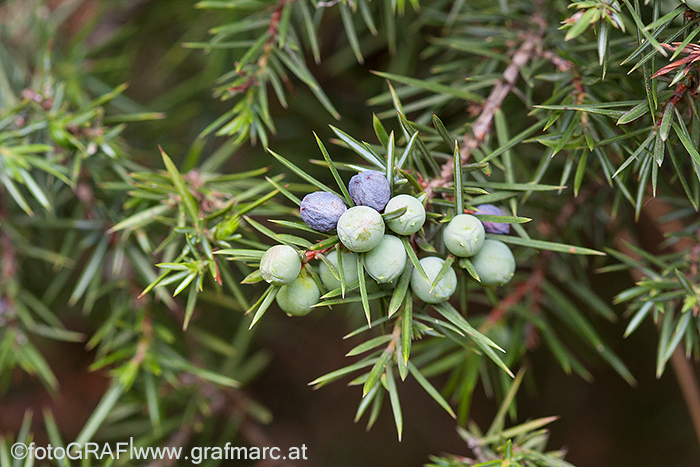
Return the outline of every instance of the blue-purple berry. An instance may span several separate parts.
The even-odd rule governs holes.
[[[300,207],[301,218],[308,226],[317,231],[324,232],[329,232],[336,229],[337,223],[340,216],[348,209],[342,199],[333,193],[322,191],[317,191],[306,195],[301,202]]]
[[[483,221],[482,222],[486,233],[500,234],[505,235],[510,233],[510,225],[507,223],[502,223]],[[483,204],[477,206],[477,214],[504,216],[506,214],[498,207],[491,204]]]
[[[391,196],[390,184],[384,174],[374,171],[365,171],[359,173],[351,178],[348,187],[349,193],[352,200],[357,206],[368,206],[380,212],[384,209]]]

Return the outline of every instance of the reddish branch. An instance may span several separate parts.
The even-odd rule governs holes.
[[[263,52],[257,62],[259,69],[255,72],[249,75],[247,80],[241,84],[228,87],[227,90],[233,95],[246,91],[249,87],[256,87],[261,84],[257,79],[260,70],[266,67],[269,58],[273,51],[274,44],[279,38],[279,25],[285,5],[295,0],[281,0],[271,14],[267,32],[270,36],[263,46]],[[237,73],[242,77],[246,77],[246,73],[242,70]]]
[[[668,232],[681,232],[686,226],[678,219],[662,224],[658,220],[671,211],[672,207],[662,200],[652,197],[643,204],[642,211],[652,222],[639,223],[634,227],[646,229],[648,235],[650,230],[653,235],[649,237],[639,234],[639,243],[633,239],[628,229],[622,229],[616,233],[615,241],[617,249],[636,260],[641,260],[638,254],[626,245],[637,245],[654,254],[659,255],[664,253],[659,247],[658,239],[663,238]],[[686,358],[684,349],[682,345],[678,345],[673,352],[669,361],[676,377],[699,443],[700,441],[700,386],[697,375],[692,362]],[[695,241],[683,237],[669,248],[677,253],[689,252],[691,260],[690,271],[693,275],[697,274],[698,268],[697,258],[700,253],[700,236]],[[630,273],[635,282],[645,279],[645,275],[639,270],[632,268]],[[656,327],[660,327],[659,321]]]
[[[500,300],[497,306],[491,310],[484,325],[479,331],[485,332],[504,317],[510,308],[522,302],[525,297],[530,296],[530,311],[533,315],[539,312],[543,293],[542,285],[546,278],[547,273],[550,269],[550,265],[553,255],[551,251],[543,250],[540,254],[537,262],[533,267],[531,274],[524,280],[514,285],[512,291]],[[591,197],[595,194],[595,190],[581,190],[577,197],[562,206],[559,214],[554,221],[554,225],[544,221],[540,222],[538,226],[539,233],[544,237],[549,237],[554,227],[564,228],[575,213],[579,211],[581,205],[588,203]],[[536,327],[532,327],[528,332],[526,343],[528,349],[534,349],[538,344],[539,340]]]
[[[687,53],[688,55],[665,66],[658,70],[655,74],[651,76],[652,79],[666,74],[683,66],[684,70],[683,69],[684,76],[689,72],[692,65],[700,60],[700,45],[694,44],[688,44],[680,51],[683,53]],[[682,43],[677,42],[670,44],[660,44],[662,47],[675,52]]]
[[[533,306],[537,309],[539,301],[538,299],[540,292],[542,283],[545,277],[545,269],[549,262],[548,260],[549,256],[547,252],[543,252],[541,261],[539,261],[533,271],[525,281],[519,283],[512,292],[499,301],[498,306],[491,311],[488,317],[488,321],[489,325],[493,325],[503,317],[509,308],[522,302],[524,297],[531,294],[537,298],[533,302]]]
[[[536,14],[531,19],[535,26],[524,33],[524,40],[515,52],[510,63],[503,73],[503,78],[496,83],[484,104],[477,120],[472,124],[471,133],[465,134],[460,154],[462,163],[466,163],[470,157],[473,150],[480,145],[491,131],[495,113],[501,106],[506,97],[514,90],[520,71],[540,50],[546,24],[543,18]],[[441,168],[440,176],[428,182],[425,189],[428,199],[433,197],[436,189],[448,185],[453,177],[453,160],[449,159]]]
[[[4,313],[5,309],[12,305],[10,296],[4,293],[8,288],[10,281],[14,279],[18,268],[17,257],[15,247],[12,238],[0,228],[0,318]],[[5,205],[4,191],[0,188],[0,222],[10,217]]]
[[[0,284],[5,284],[15,277],[17,266],[17,262],[16,255],[12,239],[5,232],[0,232]]]

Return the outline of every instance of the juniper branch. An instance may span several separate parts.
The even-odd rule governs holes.
[[[691,362],[687,359],[682,346],[677,346],[672,353],[669,360],[688,410],[691,421],[697,438],[700,443],[700,386],[696,372]],[[682,231],[685,225],[679,220],[674,220],[661,226],[657,220],[672,211],[667,203],[656,198],[650,198],[642,209],[647,216],[655,221],[651,223],[656,234],[660,236],[668,232]],[[615,237],[615,244],[618,249],[633,258],[641,260],[640,256],[626,245],[641,245],[645,249],[656,254],[662,253],[659,247],[654,241],[643,241],[644,235],[639,237],[643,240],[638,243],[633,239],[629,229],[622,229]],[[700,233],[695,241],[686,238],[680,238],[678,242],[672,245],[671,249],[676,252],[690,252],[693,262],[691,266],[691,272],[697,273],[698,267],[698,256],[700,256]],[[647,278],[642,271],[632,268],[628,271],[636,283]],[[656,323],[659,330],[661,325],[660,321]],[[647,222],[645,229],[650,227]]]
[[[502,79],[496,82],[482,108],[480,115],[471,127],[471,134],[468,132],[464,135],[460,155],[463,164],[467,162],[471,156],[472,151],[480,145],[491,132],[495,111],[500,108],[504,100],[514,89],[521,69],[533,58],[542,47],[542,42],[547,22],[538,14],[534,14],[530,19],[534,26],[523,34],[524,40],[515,52],[510,63],[503,72]],[[441,168],[439,177],[429,181],[425,189],[428,199],[433,197],[436,189],[447,185],[453,179],[453,161],[451,157]]]

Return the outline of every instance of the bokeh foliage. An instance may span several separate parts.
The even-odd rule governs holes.
[[[90,370],[106,375],[110,385],[76,440],[136,438],[140,445],[219,445],[240,438],[254,445],[248,426],[270,422],[271,414],[244,390],[265,367],[270,356],[253,345],[254,334],[274,311],[274,288],[261,283],[257,268],[262,252],[275,243],[291,244],[307,257],[310,274],[338,240],[309,230],[298,218],[298,199],[314,189],[342,192],[351,174],[366,167],[386,173],[395,191],[423,197],[429,209],[429,222],[417,236],[404,239],[409,256],[447,255],[439,233],[451,216],[482,203],[494,203],[506,209],[515,234],[503,238],[514,250],[518,267],[512,283],[499,289],[480,286],[468,261],[448,257],[460,274],[456,299],[431,307],[412,299],[407,280],[390,290],[362,280],[325,293],[322,304],[347,314],[349,337],[364,339],[349,353],[349,364],[311,382],[315,388],[352,374],[358,390],[357,420],[366,414],[371,428],[386,400],[400,438],[404,419],[412,414],[400,406],[400,385],[409,375],[454,418],[473,457],[435,456],[429,465],[567,465],[561,452],[547,452],[546,418],[506,427],[506,415],[517,418],[515,395],[532,351],[546,347],[562,370],[592,381],[592,367],[604,361],[631,385],[637,381],[594,324],[619,319],[620,311],[595,291],[593,274],[627,274],[636,284],[618,292],[614,303],[626,304],[627,336],[649,319],[658,325],[657,377],[679,347],[688,359],[700,356],[700,319],[698,315],[698,211],[700,196],[697,39],[699,17],[684,5],[660,0],[520,1],[294,1],[54,2],[31,1],[0,4],[0,361],[0,383],[6,392],[23,371],[55,394],[59,384],[42,351],[42,338],[84,343],[94,358]],[[496,395],[502,406],[486,434],[469,422],[471,400],[478,386]],[[64,444],[50,412],[42,414],[52,445]],[[644,234],[648,224],[665,240],[651,243]],[[9,439],[1,438],[0,465],[4,465]],[[15,438],[28,440],[28,421]],[[374,113],[356,105],[358,95]],[[65,324],[78,320],[81,333]]]

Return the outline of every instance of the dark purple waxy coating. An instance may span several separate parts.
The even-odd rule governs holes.
[[[510,225],[507,223],[499,223],[482,221],[486,233],[500,234],[504,235],[510,233]],[[506,214],[501,209],[494,205],[490,204],[483,204],[478,206],[475,214],[494,215],[502,216]]]
[[[300,212],[302,220],[310,227],[315,230],[322,232],[329,232],[336,229],[337,223],[340,216],[348,209],[342,199],[336,195],[325,191],[318,191],[306,195],[301,202],[300,207]]]
[[[348,187],[349,194],[355,205],[362,206],[368,206],[380,212],[384,209],[391,196],[390,184],[384,174],[374,171],[365,171],[359,173],[351,178]]]

